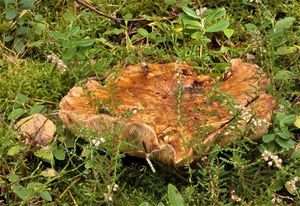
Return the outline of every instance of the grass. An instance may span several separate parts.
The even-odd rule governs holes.
[[[117,22],[101,16],[74,1],[8,1],[0,2],[1,13],[0,20],[1,41],[0,54],[0,119],[0,205],[173,205],[180,205],[182,198],[186,205],[272,205],[300,205],[300,183],[296,183],[296,189],[292,189],[291,182],[295,177],[300,177],[299,123],[300,113],[299,102],[300,46],[300,4],[298,0],[280,1],[253,1],[244,0],[222,1],[177,1],[173,0],[149,1],[126,0],[122,2],[115,0],[94,0],[93,4],[104,13],[116,16],[124,20]],[[105,134],[107,141],[97,149],[85,140],[94,135],[86,131],[77,136],[64,129],[57,115],[59,101],[71,87],[88,77],[95,76],[102,80],[110,72],[131,63],[149,62],[162,63],[176,61],[185,62],[198,68],[200,73],[221,78],[227,67],[229,58],[243,58],[258,64],[270,78],[269,93],[275,95],[278,105],[268,136],[257,142],[239,141],[229,146],[222,148],[215,146],[209,154],[197,164],[178,169],[154,163],[157,173],[152,172],[145,160],[129,157],[120,152],[121,143],[115,140],[115,134]],[[12,129],[15,121],[37,111],[43,113],[55,122],[57,129],[55,140],[47,149],[34,151],[18,140],[18,133]],[[204,7],[210,9],[217,9],[221,17],[211,19],[211,23],[194,28],[191,20],[201,24],[201,18],[193,17],[195,10]],[[262,152],[267,149],[282,160],[282,167],[270,166],[262,157]],[[67,66],[67,71],[63,73],[45,57],[52,53],[57,54]],[[151,20],[132,22],[130,19],[139,17]],[[116,183],[119,187],[116,191],[111,190]]]

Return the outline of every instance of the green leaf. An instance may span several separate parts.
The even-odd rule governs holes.
[[[296,116],[296,118],[294,124],[297,128],[300,128],[300,116]]]
[[[164,3],[168,5],[174,5],[176,2],[176,0],[164,0]]]
[[[30,182],[28,183],[26,188],[30,188],[36,190],[38,190],[42,188],[43,186],[43,184],[39,182]]]
[[[40,14],[36,14],[35,16],[34,14],[34,20],[37,21],[41,21],[43,18],[44,17]]]
[[[29,102],[29,98],[26,96],[22,94],[18,94],[15,99],[16,103],[23,104],[25,104]]]
[[[18,181],[20,178],[20,176],[15,174],[9,174],[8,173],[7,178],[9,181],[10,182],[12,183]]]
[[[219,21],[205,29],[205,32],[217,32],[221,31],[225,29],[229,26],[229,22],[226,20],[221,20]]]
[[[32,115],[33,114],[42,113],[44,109],[45,111],[46,107],[43,105],[34,105],[30,110],[29,114]]]
[[[210,9],[205,12],[203,17],[204,17],[205,22],[206,24],[210,22],[211,21],[216,20],[222,17],[226,14],[226,12],[225,8],[219,8],[215,9]]]
[[[20,198],[25,201],[27,201],[31,199],[33,197],[34,193],[33,189],[31,188],[25,188],[21,186],[17,185],[16,186],[12,186],[12,188],[15,194]]]
[[[21,40],[17,38],[16,38],[14,42],[14,48],[17,53],[23,53],[25,50],[25,45],[22,40]]]
[[[78,34],[79,30],[80,32],[80,27],[78,26],[76,26],[72,28],[71,29],[68,33],[68,36],[72,37],[70,36],[76,36],[74,35]]]
[[[288,135],[285,133],[281,132],[277,132],[276,135],[278,135],[280,138],[285,139],[289,139],[291,137],[289,133]]]
[[[86,148],[82,150],[81,155],[83,157],[88,157],[90,155],[91,151],[90,149]]]
[[[284,182],[280,179],[276,179],[271,183],[270,188],[270,190],[275,192],[281,190],[283,187]]]
[[[131,13],[127,13],[124,17],[123,15],[124,20],[127,21],[133,18],[133,15]]]
[[[186,15],[187,15],[193,18],[200,19],[201,19],[196,13],[195,11],[190,8],[186,6],[183,6],[182,9]]]
[[[182,196],[174,185],[170,184],[168,186],[168,197],[170,205],[171,206],[184,206],[185,204],[184,205],[184,200]]]
[[[291,158],[294,159],[300,159],[300,149],[298,150],[296,150],[292,153]]]
[[[191,35],[192,38],[197,40],[201,42],[202,44],[206,44],[211,42],[212,41],[208,38],[206,38],[208,37],[202,34],[204,33],[200,32],[196,32]]]
[[[296,47],[287,47],[283,46],[285,47],[281,47],[277,49],[276,54],[277,55],[284,55],[294,53],[298,50],[297,49]]]
[[[62,54],[62,58],[65,60],[71,60],[73,57],[75,53],[75,49],[71,48],[67,48],[69,49],[65,49]]]
[[[34,31],[37,35],[41,35],[43,32],[44,31],[46,30],[46,25],[42,23],[36,23],[35,26]]]
[[[4,8],[5,18],[8,20],[12,20],[17,16],[18,12],[15,8],[6,8],[5,10]]]
[[[29,32],[30,28],[26,26],[20,26],[16,31],[16,33],[18,36],[26,34]]]
[[[295,20],[295,18],[293,17],[286,17],[276,22],[274,28],[274,33],[282,32],[283,30],[288,29],[290,28]]]
[[[244,25],[247,31],[250,32],[259,33],[259,29],[258,28],[255,24],[249,23]]]
[[[202,32],[198,31],[196,32],[194,32],[191,36],[192,38],[197,40],[201,40],[205,37]]]
[[[221,46],[220,51],[221,53],[225,53],[229,51],[230,49],[230,48],[225,46]]]
[[[225,36],[229,39],[230,39],[234,32],[234,30],[232,29],[225,29],[224,32]]]
[[[66,36],[63,34],[59,32],[49,32],[50,37],[54,38],[56,40],[66,40]]]
[[[269,143],[275,139],[275,134],[267,134],[265,135],[264,135],[262,139],[264,143]]]
[[[57,147],[59,148],[54,149],[53,153],[54,157],[58,160],[64,160],[65,158],[65,152],[63,148],[61,147]]]
[[[291,71],[285,70],[281,70],[277,72],[275,76],[275,79],[278,80],[288,80],[292,78],[293,74]]]
[[[277,138],[275,139],[278,144],[283,148],[288,148],[286,149],[292,148],[295,144],[296,142],[290,139],[285,140],[287,139]]]
[[[50,191],[45,190],[39,193],[39,194],[44,200],[48,201],[52,201],[52,197],[50,193],[48,192]]]
[[[75,20],[76,18],[76,17],[72,12],[68,11],[66,11],[63,15],[63,19],[68,22],[71,22]]]
[[[86,47],[91,45],[96,41],[94,39],[88,38],[86,39],[78,40],[74,42],[74,45],[77,46],[82,47]]]
[[[34,0],[21,0],[20,3],[21,6],[19,7],[23,10],[35,9],[34,8]]]
[[[142,28],[140,28],[140,30],[139,28],[137,32],[141,35],[145,37],[147,37],[149,34],[147,30]]]
[[[62,41],[62,47],[65,49],[73,49],[74,48],[73,41],[69,40],[70,39],[66,39]]]
[[[53,167],[54,163],[54,158],[52,153],[49,148],[45,147],[44,147],[40,149],[35,152],[34,155],[40,158],[45,161],[50,163]]]
[[[12,147],[8,150],[7,155],[10,156],[14,156],[18,154],[25,149],[24,148],[24,147],[20,145],[17,145]]]
[[[24,114],[26,113],[26,110],[25,110],[21,108],[18,108],[14,110],[9,114],[8,119],[8,120],[12,120],[14,121],[16,120]]]
[[[11,35],[4,35],[3,40],[4,42],[8,42],[12,40],[13,40],[14,37]]]
[[[43,40],[37,40],[39,41],[34,41],[30,42],[28,46],[31,47],[39,47],[45,43]]]
[[[296,116],[294,115],[287,115],[283,116],[283,117],[280,121],[280,123],[287,125],[290,125],[294,123],[296,119]]]

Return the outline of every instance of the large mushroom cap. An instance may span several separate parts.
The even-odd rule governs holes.
[[[239,59],[233,59],[231,63],[231,67],[224,79],[220,82],[206,75],[197,75],[196,71],[191,66],[177,63],[161,64],[149,64],[131,65],[120,71],[114,80],[110,80],[105,86],[94,80],[88,80],[84,86],[74,86],[61,101],[59,115],[64,124],[77,133],[79,127],[86,127],[101,133],[113,130],[116,124],[122,125],[121,135],[124,140],[136,144],[136,147],[127,147],[124,152],[136,156],[143,157],[147,154],[160,161],[169,164],[180,165],[191,162],[195,157],[208,151],[212,144],[224,145],[243,137],[246,131],[253,130],[245,136],[252,139],[257,139],[267,132],[272,113],[275,106],[275,101],[273,97],[265,93],[269,81],[256,65],[244,63]]]

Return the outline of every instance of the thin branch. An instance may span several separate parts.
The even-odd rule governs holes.
[[[124,23],[125,21],[124,19],[104,13],[100,11],[94,6],[88,3],[87,3],[83,0],[75,0],[77,3],[88,8],[90,10],[96,13],[101,16],[112,20],[118,23],[119,24]],[[152,21],[144,18],[132,18],[134,19],[129,19],[128,22],[132,22],[145,21],[151,22]]]

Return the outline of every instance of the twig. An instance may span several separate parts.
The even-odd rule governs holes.
[[[103,17],[105,17],[114,21],[118,23],[119,24],[124,23],[125,21],[124,19],[104,13],[98,10],[96,7],[81,0],[75,0],[77,3],[81,5],[86,7],[92,11]],[[145,21],[151,22],[152,21],[144,18],[132,18],[134,19],[129,19],[128,22],[132,22]]]

